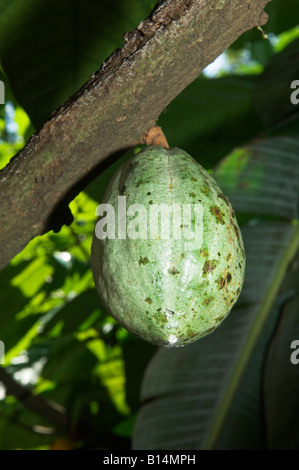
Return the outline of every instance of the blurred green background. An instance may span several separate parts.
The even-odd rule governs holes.
[[[91,241],[96,220],[95,210],[113,173],[137,148],[131,150],[89,185],[70,205],[75,220],[58,233],[50,232],[34,240],[0,272],[0,339],[5,345],[4,363],[0,369],[0,449],[299,449],[299,366],[291,362],[291,342],[299,338],[298,204],[299,188],[299,107],[291,103],[291,82],[299,78],[299,9],[297,0],[274,0],[265,8],[271,17],[263,32],[257,28],[243,35],[168,106],[158,120],[171,146],[181,147],[212,173],[231,201],[242,230],[247,256],[246,280],[240,299],[227,319],[214,333],[185,348],[174,350],[161,350],[134,337],[116,323],[105,311],[96,293],[89,264]],[[124,33],[133,29],[150,14],[155,2],[147,0],[83,0],[46,2],[39,0],[0,0],[0,79],[5,85],[5,104],[0,104],[0,168],[4,167],[48,117],[88,80],[115,48],[122,45]]]

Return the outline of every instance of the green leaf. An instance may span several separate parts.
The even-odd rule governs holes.
[[[43,330],[43,334],[51,334],[51,331],[55,329],[57,324],[59,324],[59,334],[69,334],[75,331],[80,330],[84,331],[86,327],[90,327],[94,324],[99,322],[100,317],[106,317],[107,315],[104,309],[101,305],[97,294],[95,288],[91,289],[87,289],[77,296],[64,304],[60,309],[53,313],[53,315],[45,325]]]
[[[258,141],[247,146],[236,149],[224,159],[216,168],[213,175],[231,202],[236,212],[251,212],[255,214],[270,215],[290,219],[298,219],[299,187],[299,139],[285,137]]]
[[[241,379],[233,400],[228,410],[217,438],[214,448],[218,450],[233,450],[237,449],[244,450],[262,450],[267,448],[267,438],[264,423],[264,401],[261,392],[263,384],[263,376],[264,360],[270,338],[273,333],[275,322],[277,321],[278,311],[277,314],[271,313],[263,328],[263,332],[259,337],[253,350],[245,371]]]
[[[18,314],[26,308],[28,300],[22,291],[17,287],[12,285],[11,280],[21,275],[23,271],[27,269],[30,264],[25,262],[17,266],[9,265],[0,272],[0,282],[1,286],[0,297],[1,308],[0,325],[0,338],[5,344],[6,353],[22,338],[23,338],[36,322],[35,316],[18,318]]]
[[[265,418],[268,431],[268,440],[270,448],[276,450],[297,450],[299,439],[299,427],[298,420],[299,406],[297,398],[299,395],[299,365],[298,361],[299,357],[298,351],[299,347],[299,327],[298,316],[299,300],[298,281],[299,283],[298,255],[291,266],[287,277],[284,283],[281,295],[281,312],[279,322],[272,336],[266,359],[265,368],[264,388]]]
[[[149,343],[146,343],[131,334],[127,340],[123,342],[123,352],[125,369],[126,383],[125,385],[126,389],[126,400],[132,411],[137,411],[139,407],[139,399],[142,381],[143,373],[151,358],[157,350],[157,348]]]

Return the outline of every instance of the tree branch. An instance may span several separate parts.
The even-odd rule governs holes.
[[[8,374],[4,368],[0,366],[0,382],[4,384],[7,395],[14,395],[22,404],[43,417],[55,426],[58,431],[66,432],[68,429],[68,417],[64,408],[60,405],[56,403],[44,400],[42,397],[33,394],[28,388],[24,387],[15,381],[10,374]]]
[[[244,32],[256,26],[265,24],[268,17],[262,10],[270,0],[165,0],[159,2],[149,18],[141,22],[136,30],[125,35],[123,47],[115,52],[77,93],[63,106],[54,112],[52,116],[0,173],[1,223],[0,246],[0,269],[22,250],[31,239],[52,229],[58,231],[63,223],[70,223],[71,217],[66,211],[67,205],[86,185],[94,177],[123,152],[140,142],[146,131],[152,127],[165,107],[232,43]]]

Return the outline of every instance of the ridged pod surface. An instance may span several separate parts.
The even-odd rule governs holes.
[[[137,154],[120,167],[111,180],[102,202],[114,208],[115,226],[109,236],[103,235],[105,224],[113,222],[113,210],[103,213],[96,226],[91,251],[91,266],[97,291],[107,311],[123,326],[133,334],[156,345],[172,347],[185,346],[212,332],[225,319],[239,296],[244,281],[245,255],[242,238],[235,215],[230,203],[215,181],[202,166],[183,150],[176,148],[168,150],[159,146],[149,146]],[[167,209],[161,217],[154,218],[154,207]],[[122,213],[126,214],[125,220],[120,218]],[[111,237],[115,227],[115,238]],[[169,216],[169,226],[165,214]],[[127,212],[120,212],[124,207]]]

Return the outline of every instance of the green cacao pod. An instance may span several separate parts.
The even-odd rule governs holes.
[[[245,255],[241,233],[231,204],[208,172],[183,150],[177,148],[167,149],[154,145],[142,150],[120,167],[111,180],[98,211],[99,218],[95,228],[91,253],[91,266],[97,291],[107,311],[123,326],[133,334],[153,344],[171,347],[184,346],[212,332],[226,318],[239,295],[244,281]]]

